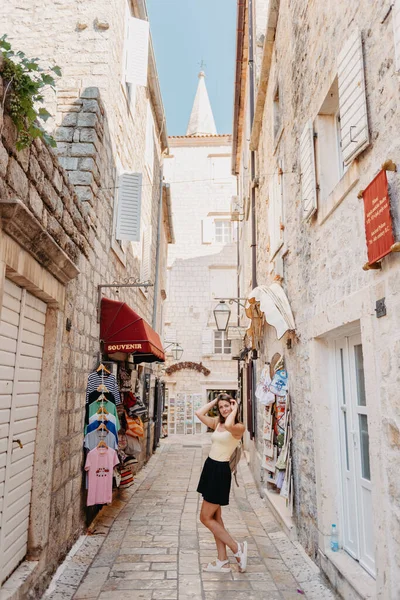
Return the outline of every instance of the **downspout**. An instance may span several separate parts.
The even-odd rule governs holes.
[[[255,151],[251,149],[251,234],[252,278],[252,287],[253,289],[257,287],[257,255],[256,222],[256,188],[255,157]],[[254,118],[255,102],[254,77],[254,50],[253,27],[253,0],[249,0],[249,73],[250,95],[250,130],[252,130]]]

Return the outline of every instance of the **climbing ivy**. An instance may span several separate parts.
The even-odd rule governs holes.
[[[48,70],[43,69],[39,64],[39,58],[28,59],[22,51],[14,52],[10,44],[7,40],[7,36],[3,35],[0,39],[0,48],[3,59],[3,63],[0,69],[0,73],[4,82],[4,93],[2,102],[3,108],[6,106],[18,132],[16,146],[17,150],[21,150],[29,146],[35,138],[42,138],[51,146],[56,147],[56,141],[42,128],[41,121],[45,123],[51,115],[45,108],[37,106],[44,102],[43,90],[49,85],[55,92],[55,80],[53,74],[61,77],[61,69],[57,66],[52,67]]]

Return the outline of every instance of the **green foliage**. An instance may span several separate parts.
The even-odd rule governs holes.
[[[45,87],[50,86],[55,92],[55,80],[52,73],[61,77],[60,67],[56,66],[46,71],[40,66],[38,58],[28,59],[22,51],[14,52],[5,34],[0,39],[0,48],[4,61],[0,73],[4,81],[4,91],[3,106],[6,105],[13,121],[17,128],[18,134],[16,146],[17,150],[21,150],[29,146],[35,138],[42,138],[52,147],[56,146],[55,140],[45,132],[41,125],[41,121],[45,123],[51,115],[44,107],[37,108],[38,104],[43,102],[44,98],[42,92]]]

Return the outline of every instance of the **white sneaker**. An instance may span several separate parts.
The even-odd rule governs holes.
[[[238,551],[234,556],[235,558],[239,558],[239,562],[238,563],[239,567],[239,571],[243,573],[246,570],[247,566],[247,541],[242,542],[242,548],[241,550],[241,546],[237,541],[238,545]]]

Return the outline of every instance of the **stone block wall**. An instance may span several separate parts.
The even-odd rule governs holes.
[[[315,398],[316,383],[320,377],[312,351],[315,338],[353,321],[359,321],[362,333],[368,403],[370,407],[370,450],[373,486],[373,500],[377,519],[375,525],[379,598],[392,597],[399,574],[398,547],[399,497],[394,465],[400,408],[394,382],[398,377],[398,365],[394,358],[399,347],[400,298],[399,293],[399,257],[394,254],[383,259],[381,271],[362,271],[366,258],[363,203],[357,197],[358,190],[366,188],[386,159],[390,158],[399,166],[399,80],[394,71],[394,50],[391,14],[383,19],[387,11],[383,2],[363,3],[356,5],[328,2],[323,5],[299,1],[281,4],[259,146],[257,154],[260,185],[257,196],[258,242],[258,284],[270,282],[276,274],[282,275],[297,325],[298,341],[290,351],[285,346],[285,338],[280,346],[289,372],[292,405],[295,494],[295,514],[300,540],[314,558],[318,549],[318,537],[330,533],[320,529],[317,507],[318,484],[315,457],[319,452],[315,442],[316,403],[328,405],[328,398]],[[370,139],[370,144],[355,162],[358,173],[355,186],[324,222],[318,215],[309,222],[302,221],[299,139],[307,120],[315,118],[337,71],[337,54],[355,27],[362,30]],[[268,212],[269,180],[279,158],[283,163],[284,209],[284,257],[269,263],[266,251],[268,247]],[[278,82],[284,130],[279,143],[273,141],[273,93]],[[398,216],[399,212],[400,184],[398,174],[388,174],[396,238],[400,235]],[[268,359],[277,348],[273,343],[274,331],[268,328],[261,358]],[[375,301],[385,296],[388,308],[387,317],[377,320],[374,313]],[[334,474],[336,457],[331,457]]]

